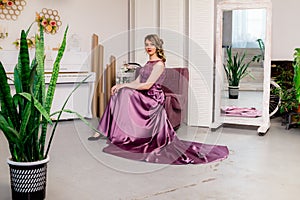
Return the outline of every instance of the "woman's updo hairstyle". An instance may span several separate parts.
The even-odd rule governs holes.
[[[146,36],[144,41],[148,40],[152,42],[155,45],[156,49],[157,56],[164,62],[166,62],[166,58],[164,52],[163,47],[162,47],[164,42],[162,41],[164,40],[160,39],[158,35],[154,34],[150,34]]]

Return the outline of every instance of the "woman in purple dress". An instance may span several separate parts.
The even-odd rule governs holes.
[[[226,146],[211,145],[194,142],[180,140],[169,121],[164,106],[165,96],[162,90],[161,85],[165,77],[165,62],[166,60],[162,46],[164,42],[155,34],[145,36],[145,50],[149,56],[149,60],[141,70],[136,80],[130,83],[118,84],[111,88],[111,97],[98,126],[98,130],[107,138],[108,146],[103,149],[104,152],[129,159],[146,161],[146,162],[170,164],[189,164],[207,163],[213,161],[224,159],[228,156],[228,150]],[[89,140],[98,140],[101,136],[98,132],[93,136],[89,137]]]

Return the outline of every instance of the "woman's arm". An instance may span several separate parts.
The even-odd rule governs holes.
[[[130,88],[138,90],[146,90],[150,89],[160,76],[164,70],[164,63],[160,61],[153,66],[153,69],[149,77],[145,83],[140,83],[140,76],[135,80],[129,83],[120,84],[113,86],[111,90],[111,94],[113,94],[119,90],[120,89],[124,87]]]

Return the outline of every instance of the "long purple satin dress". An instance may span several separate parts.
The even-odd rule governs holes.
[[[99,123],[98,130],[107,137],[108,146],[103,149],[104,152],[129,159],[138,160],[154,163],[173,164],[193,164],[206,163],[226,158],[228,155],[228,150],[226,146],[211,145],[194,142],[180,140],[169,121],[165,110],[163,106],[165,98],[161,85],[165,77],[165,72],[163,72],[156,82],[149,90],[140,91],[127,88],[123,88],[111,97],[104,113]],[[153,67],[158,61],[148,61],[140,71],[140,81],[145,83],[150,75]]]

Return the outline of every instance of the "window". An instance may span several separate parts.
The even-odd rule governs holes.
[[[249,9],[245,10],[234,10],[232,14],[232,47],[237,48],[259,48],[258,44],[257,39],[262,39],[264,42],[265,35],[266,15],[266,11],[263,9]]]

